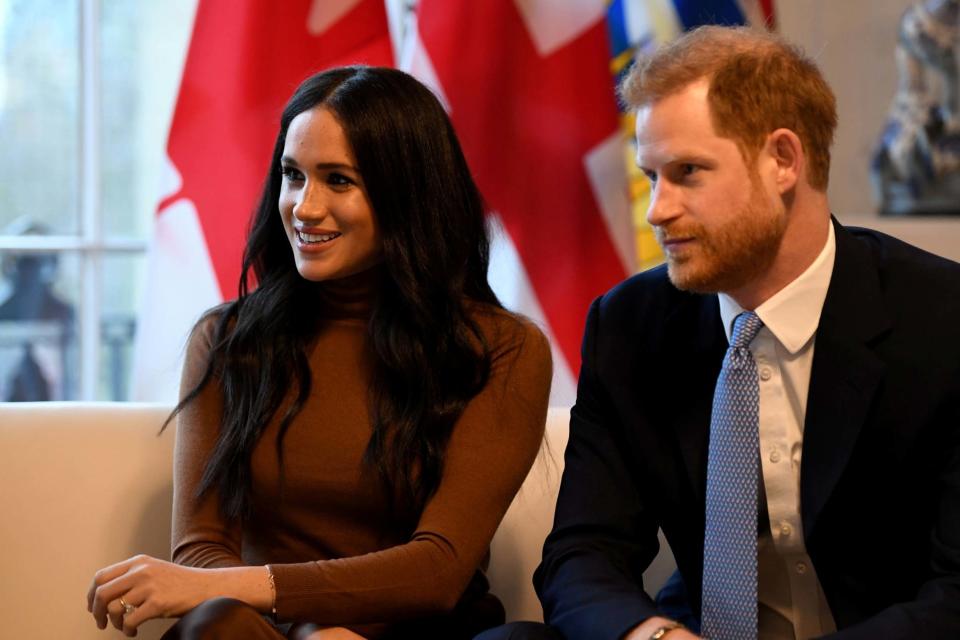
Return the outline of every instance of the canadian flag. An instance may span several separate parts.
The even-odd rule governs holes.
[[[606,24],[607,0],[487,0],[479,1],[421,0],[401,56],[401,66],[431,86],[448,108],[477,183],[493,210],[499,231],[494,240],[490,282],[506,306],[532,317],[547,331],[554,346],[553,404],[573,403],[583,323],[590,301],[633,271],[635,258],[626,175],[625,139],[620,127],[610,66],[610,47]]]
[[[330,66],[358,63],[393,67],[393,53],[383,0],[200,0],[170,132],[160,206],[148,258],[148,272],[135,346],[132,399],[170,402],[176,399],[184,344],[191,328],[204,310],[236,296],[247,229],[265,177],[283,105],[303,78]]]

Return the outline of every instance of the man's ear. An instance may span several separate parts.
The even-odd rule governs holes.
[[[789,129],[781,128],[769,133],[764,149],[776,165],[776,183],[779,193],[783,194],[793,189],[800,180],[805,170],[805,158],[802,144],[796,133]]]

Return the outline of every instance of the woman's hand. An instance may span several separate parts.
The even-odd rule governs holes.
[[[149,619],[181,616],[205,600],[217,595],[215,571],[186,567],[144,555],[138,555],[102,569],[96,573],[87,595],[87,605],[100,629],[105,628],[108,621],[129,636],[134,636],[139,625]]]

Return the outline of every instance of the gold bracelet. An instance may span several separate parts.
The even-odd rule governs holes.
[[[274,622],[277,622],[277,617],[276,602],[277,594],[275,580],[271,565],[266,565],[271,592],[271,597],[270,614]]]
[[[680,622],[672,622],[671,623],[663,625],[656,629],[650,637],[649,640],[660,640],[666,636],[670,631],[685,628]]]

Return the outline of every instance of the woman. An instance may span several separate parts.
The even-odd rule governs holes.
[[[248,238],[238,299],[208,312],[191,335],[178,408],[172,564],[140,555],[97,572],[87,601],[101,629],[109,622],[131,634],[146,618],[183,616],[168,637],[423,637],[465,638],[502,620],[502,607],[489,593],[481,570],[494,531],[537,454],[543,430],[551,375],[550,348],[538,328],[503,309],[487,283],[488,248],[483,205],[444,109],[430,91],[401,71],[358,66],[329,70],[305,80],[285,106],[266,184]],[[251,270],[258,287],[248,290]]]

